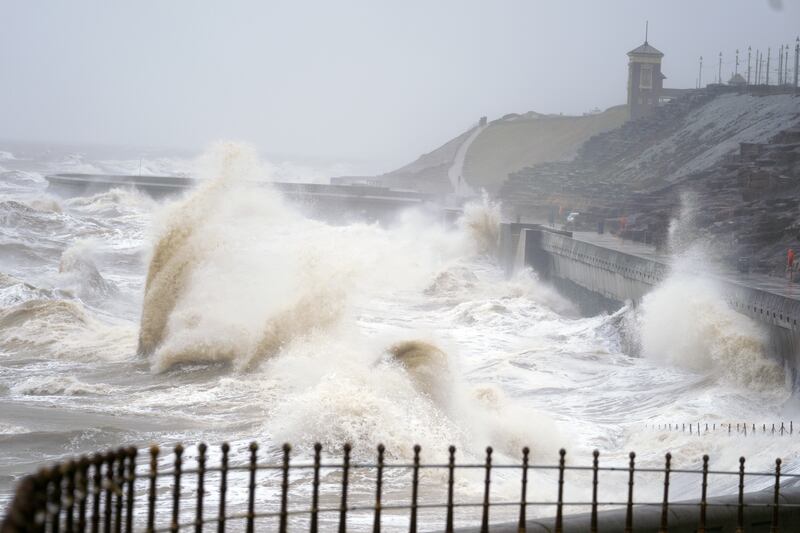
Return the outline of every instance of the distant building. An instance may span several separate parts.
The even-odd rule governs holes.
[[[666,77],[661,70],[661,61],[664,54],[649,44],[646,39],[642,45],[628,52],[629,61],[628,66],[628,96],[627,101],[631,119],[635,119],[646,115],[650,112],[659,104],[663,89],[663,81]]]
[[[745,78],[740,74],[737,73],[733,75],[732,76],[728,82],[728,85],[735,86],[743,86],[747,85],[747,82]]]

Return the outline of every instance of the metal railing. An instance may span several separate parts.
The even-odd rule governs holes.
[[[1,528],[2,533],[29,532],[176,532],[184,530],[224,532],[229,529],[287,531],[289,527],[311,531],[359,529],[379,533],[385,526],[386,513],[403,513],[404,529],[414,533],[422,526],[430,530],[431,524],[421,524],[421,513],[440,515],[445,532],[455,531],[457,515],[475,510],[475,529],[483,533],[496,529],[506,531],[541,531],[540,524],[549,523],[557,533],[571,526],[567,511],[577,508],[588,509],[579,531],[613,530],[603,526],[604,515],[624,513],[624,532],[634,531],[635,518],[659,508],[658,531],[665,532],[680,524],[669,523],[677,517],[702,531],[712,527],[707,516],[711,510],[726,510],[726,523],[738,531],[746,531],[746,513],[768,513],[770,531],[779,532],[786,512],[793,521],[800,510],[800,494],[795,489],[789,496],[781,494],[781,480],[800,482],[800,474],[781,474],[781,460],[777,458],[773,472],[746,472],[744,456],[735,471],[710,470],[708,456],[703,456],[701,470],[673,468],[671,454],[666,453],[663,467],[636,467],[636,453],[630,452],[626,466],[600,466],[600,453],[594,450],[590,466],[567,465],[565,449],[560,450],[557,464],[533,464],[529,448],[523,448],[520,462],[511,464],[494,463],[492,447],[486,449],[484,461],[456,464],[456,447],[449,447],[446,462],[422,464],[420,446],[414,446],[412,462],[387,462],[385,446],[378,446],[376,462],[362,463],[353,460],[351,445],[345,444],[336,462],[323,462],[321,444],[315,444],[311,462],[292,464],[289,444],[269,453],[280,461],[259,463],[259,444],[251,442],[242,461],[231,462],[232,447],[224,443],[215,451],[202,443],[193,448],[194,458],[186,459],[184,446],[177,444],[169,457],[155,445],[142,455],[134,446],[76,458],[44,468],[20,480]],[[456,501],[454,489],[457,477],[470,470],[482,480],[482,499],[473,501]],[[638,501],[634,499],[636,475],[657,476],[664,492],[660,501]],[[587,479],[592,496],[584,501],[565,500],[565,475],[569,472],[581,472]],[[699,501],[670,501],[670,482],[680,475],[698,481]],[[519,480],[516,501],[492,501],[492,477],[501,473]],[[613,471],[624,477],[623,499],[604,501],[598,495],[601,473],[608,478]],[[738,484],[738,495],[726,498],[708,498],[709,476],[728,476]],[[422,473],[435,470],[442,473],[444,501],[420,494]],[[771,498],[756,498],[745,492],[747,477],[769,478]],[[546,484],[548,474],[554,501],[531,498],[533,483]],[[408,502],[398,497],[397,476],[392,476],[392,487],[387,481],[390,472],[402,472],[411,483],[401,488],[411,494]],[[503,507],[517,515],[513,524],[492,522],[492,511]],[[554,516],[544,519],[528,516],[531,508],[554,508]],[[355,477],[370,490],[359,489],[360,501],[350,501]],[[270,490],[274,500],[269,506],[257,500],[257,492]],[[327,479],[328,492],[321,491],[321,473],[335,473],[334,485]],[[302,485],[295,480],[290,491],[290,471],[305,473]],[[368,515],[355,526],[347,520],[356,512]],[[145,469],[138,463],[143,455],[149,457]],[[599,512],[599,508],[618,507],[616,511]],[[795,530],[798,521],[783,530]],[[216,460],[210,463],[211,450]]]
[[[782,421],[777,423],[733,422],[708,422],[670,423],[646,424],[646,429],[656,432],[675,433],[679,432],[699,436],[717,436],[721,435],[754,436],[763,435],[767,436],[788,437],[794,436],[793,421],[786,423]],[[797,435],[800,437],[800,430]]]

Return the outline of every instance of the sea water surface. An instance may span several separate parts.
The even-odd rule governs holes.
[[[631,449],[642,466],[660,466],[667,451],[673,454],[673,467],[697,468],[706,452],[714,469],[736,470],[740,454],[748,457],[748,469],[770,470],[780,456],[786,473],[796,470],[799,437],[693,434],[652,430],[654,424],[770,423],[791,418],[786,372],[768,358],[759,326],[726,307],[710,282],[675,273],[636,309],[587,318],[528,270],[507,279],[491,253],[497,241],[500,208],[487,199],[470,204],[456,226],[446,226],[426,212],[407,210],[390,223],[335,224],[317,220],[268,186],[275,171],[246,146],[223,142],[198,158],[113,159],[32,149],[24,153],[0,152],[0,503],[8,502],[16,480],[43,464],[77,454],[123,445],[188,444],[187,461],[196,456],[195,442],[232,443],[232,462],[246,461],[248,442],[258,440],[264,461],[279,461],[281,443],[292,442],[295,461],[308,461],[314,442],[321,442],[332,461],[339,461],[342,443],[353,443],[356,461],[371,461],[380,442],[387,446],[387,461],[410,461],[413,444],[421,444],[423,461],[445,461],[448,444],[457,446],[459,461],[482,462],[485,446],[494,446],[496,463],[519,462],[522,446],[530,446],[534,463],[556,464],[560,446],[568,449],[568,464],[589,464],[596,448],[604,465],[626,466]],[[68,199],[50,195],[44,175],[52,171],[140,172],[151,174],[193,174],[207,179],[198,189],[178,198],[155,200],[137,191],[117,189]],[[498,472],[491,489],[496,501],[518,498],[519,472]],[[478,471],[458,478],[457,498],[480,502],[484,480]],[[446,472],[424,472],[422,495],[430,501],[444,500]],[[259,506],[277,506],[278,473],[260,479]],[[408,474],[392,472],[387,479],[387,497],[408,500]],[[539,472],[530,499],[554,499],[554,473]],[[660,498],[660,476],[644,476],[637,487],[637,501]],[[625,475],[609,476],[601,488],[605,500],[625,498]],[[698,481],[676,477],[672,499],[698,497]],[[353,501],[371,502],[370,471],[354,480]],[[574,474],[566,493],[574,502],[590,494],[588,480]],[[711,494],[735,492],[737,479],[712,475]],[[291,478],[294,498],[308,496],[310,471]],[[339,473],[331,471],[322,480],[325,497],[335,501]],[[423,513],[424,523],[434,528],[444,518],[434,511]],[[387,513],[388,524],[406,524],[405,513]],[[352,517],[354,528],[368,529],[369,517]],[[460,517],[466,522],[478,516],[466,509]],[[766,478],[747,488],[763,488],[772,481]],[[553,514],[543,506],[530,514]]]

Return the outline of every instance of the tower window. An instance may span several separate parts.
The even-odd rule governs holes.
[[[651,89],[652,87],[653,70],[652,65],[642,65],[640,72],[640,88],[647,89]]]

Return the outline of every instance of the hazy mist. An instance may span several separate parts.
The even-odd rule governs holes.
[[[665,52],[666,87],[695,87],[700,54],[705,57],[704,83],[716,79],[718,52],[724,51],[723,78],[733,72],[734,50],[740,48],[745,70],[747,45],[764,49],[794,42],[800,19],[800,5],[796,0],[632,1],[416,1],[220,2],[184,0],[135,2],[3,0],[0,6],[0,139],[198,148],[218,138],[246,139],[268,154],[363,160],[382,170],[407,161],[463,131],[483,115],[494,118],[510,112],[580,113],[625,102],[626,52],[643,42],[645,19],[650,21],[650,43]]]

